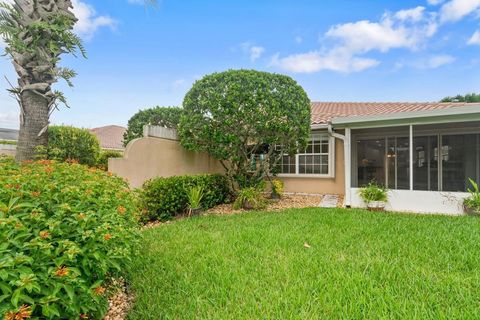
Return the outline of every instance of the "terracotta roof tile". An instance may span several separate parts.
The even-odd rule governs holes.
[[[123,142],[123,135],[126,130],[126,128],[119,126],[113,125],[109,125],[111,126],[107,126],[96,128],[90,129],[91,132],[96,135],[100,143],[101,149],[115,149],[120,150],[124,149]]]
[[[329,122],[334,118],[338,117],[359,116],[376,115],[418,111],[429,110],[454,108],[470,105],[467,103],[418,103],[396,102],[388,102],[384,103],[376,102],[313,102],[311,109],[311,124],[325,124]]]

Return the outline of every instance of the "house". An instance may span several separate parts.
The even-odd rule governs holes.
[[[480,104],[456,103],[336,103],[321,102],[312,104],[311,137],[307,148],[304,153],[283,157],[280,177],[284,180],[286,190],[292,192],[317,193],[343,193],[346,207],[360,207],[365,206],[358,195],[358,189],[374,180],[390,189],[388,209],[402,211],[459,214],[463,212],[462,203],[469,185],[469,178],[480,182]]]
[[[311,136],[306,150],[300,154],[283,156],[279,177],[285,182],[285,192],[316,194],[339,194],[344,196],[345,207],[363,207],[364,204],[358,195],[358,189],[372,181],[376,181],[389,189],[389,202],[386,209],[424,213],[436,213],[459,214],[463,213],[462,203],[469,185],[469,178],[480,182],[480,104],[456,103],[357,103],[313,102],[311,109]],[[109,169],[127,178],[136,186],[153,177],[190,173],[215,172],[220,169],[204,155],[195,156],[181,148],[174,134],[165,135],[165,131],[147,127],[145,138],[134,141],[128,145],[124,159],[111,159]]]
[[[114,125],[107,126],[90,129],[90,131],[96,136],[99,141],[101,149],[106,150],[118,151],[123,152],[124,148],[123,142],[123,138],[126,128],[120,126]]]

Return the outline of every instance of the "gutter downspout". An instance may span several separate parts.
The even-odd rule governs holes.
[[[345,136],[334,132],[331,123],[328,126],[328,131],[329,135],[335,138],[343,141],[344,147],[344,153],[345,187],[345,207],[350,208],[351,206],[351,128],[345,128]]]

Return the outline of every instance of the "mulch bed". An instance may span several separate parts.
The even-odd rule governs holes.
[[[122,320],[126,319],[127,314],[133,302],[134,298],[132,293],[128,289],[126,283],[124,279],[116,279],[112,281],[114,282],[111,287],[117,288],[116,292],[108,298],[109,304],[109,309],[103,320]]]
[[[321,201],[323,197],[322,195],[302,195],[297,194],[293,195],[284,195],[280,200],[274,201],[270,200],[266,208],[260,211],[277,211],[286,209],[301,208],[315,207],[319,207]],[[238,210],[233,209],[233,204],[223,204],[211,209],[206,211],[205,214],[234,214],[238,213],[247,212],[247,210],[240,209]]]

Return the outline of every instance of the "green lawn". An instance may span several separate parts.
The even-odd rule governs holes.
[[[373,319],[478,319],[480,315],[480,220],[473,217],[424,216],[366,212],[361,210],[327,209],[286,210],[281,213],[252,213],[228,216],[212,216],[186,219],[144,231],[144,242],[140,255],[134,259],[130,279],[136,295],[136,301],[128,319],[315,319],[323,318],[350,319]],[[311,247],[306,249],[303,244],[308,243]]]

